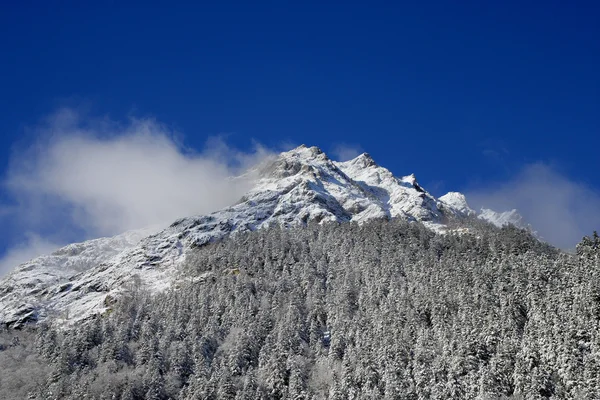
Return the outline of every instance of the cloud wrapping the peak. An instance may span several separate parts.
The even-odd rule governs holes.
[[[231,148],[220,138],[210,138],[202,152],[195,152],[184,147],[177,138],[176,133],[152,119],[131,119],[123,125],[106,119],[100,120],[85,119],[72,110],[62,110],[52,116],[36,132],[41,139],[31,148],[13,154],[11,164],[4,181],[4,186],[14,201],[8,214],[29,232],[47,231],[49,226],[56,224],[56,230],[79,231],[87,238],[118,234],[127,230],[169,223],[180,217],[211,212],[233,204],[249,189],[252,183],[249,179],[231,179],[268,156],[270,152],[256,144],[251,152],[243,152]],[[28,242],[18,248],[25,249]]]
[[[543,239],[556,246],[565,249],[572,249],[581,239],[585,235],[591,234],[593,230],[600,230],[600,194],[584,183],[571,180],[548,165],[541,163],[525,166],[522,171],[509,181],[504,183],[489,187],[475,189],[466,192],[470,205],[477,208],[481,207],[490,208],[496,211],[502,211],[516,209],[532,227]]]

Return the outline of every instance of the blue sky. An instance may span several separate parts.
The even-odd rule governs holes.
[[[231,151],[255,154],[255,143],[276,150],[303,143],[318,146],[330,154],[367,150],[378,163],[401,175],[414,172],[422,185],[437,196],[454,189],[474,193],[474,198],[508,207],[521,206],[540,193],[514,193],[515,188],[532,186],[530,181],[558,182],[559,191],[575,191],[574,198],[561,199],[573,209],[586,209],[572,235],[593,229],[600,211],[596,211],[600,179],[597,156],[600,145],[600,7],[597,2],[431,2],[408,4],[401,2],[215,2],[199,4],[103,2],[101,7],[78,2],[55,4],[23,1],[0,6],[0,91],[0,165],[6,181],[14,178],[15,162],[42,154],[49,140],[66,133],[56,127],[56,116],[68,110],[77,116],[76,130],[85,126],[89,135],[115,139],[140,121],[151,120],[185,152],[198,152],[210,158],[205,146],[207,139],[222,136]],[[47,205],[48,223],[25,222],[32,200],[5,185],[1,188],[0,255],[32,235],[55,243],[97,235],[100,231],[74,224],[69,202]],[[543,193],[555,193],[550,187],[544,187]],[[39,209],[44,196],[35,200]]]

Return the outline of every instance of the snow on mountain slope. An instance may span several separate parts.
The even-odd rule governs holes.
[[[147,232],[138,231],[107,239],[101,239],[68,246],[48,256],[36,259],[19,267],[0,282],[0,322],[17,327],[27,322],[39,321],[51,317],[62,322],[71,323],[106,310],[133,281],[152,291],[163,290],[177,281],[179,268],[184,262],[188,250],[236,233],[250,231],[274,224],[288,226],[304,224],[310,221],[320,223],[331,221],[360,223],[375,218],[400,218],[412,221],[420,221],[436,231],[444,231],[444,221],[450,217],[466,217],[472,212],[461,193],[450,193],[437,200],[420,186],[413,175],[398,178],[385,168],[378,166],[367,153],[347,162],[333,162],[317,147],[300,146],[260,165],[246,175],[235,179],[254,179],[254,186],[237,204],[209,215],[182,218],[163,230],[149,237]],[[147,236],[140,241],[139,236]]]
[[[497,212],[490,209],[482,208],[478,218],[489,222],[498,227],[511,224],[517,227],[522,228],[526,228],[527,226],[523,220],[522,216],[518,213],[519,212],[515,209],[509,211],[501,212]]]
[[[435,198],[419,186],[414,175],[397,178],[388,170],[377,165],[369,154],[365,153],[352,160],[335,164],[353,180],[371,197],[375,199],[375,201],[388,217],[399,217],[411,220],[434,223],[440,223],[442,219],[442,211],[438,208]]]
[[[510,224],[520,228],[527,229],[531,227],[524,222],[523,218],[516,209],[502,212],[498,212],[490,209],[482,208],[479,213],[469,207],[465,195],[458,192],[450,192],[438,198],[441,203],[449,207],[453,210],[458,212],[463,216],[476,216],[480,219],[488,222],[498,227],[501,227]]]
[[[464,194],[457,192],[450,192],[438,198],[440,201],[458,212],[464,216],[469,216],[477,214],[473,209],[470,208],[464,195]]]
[[[38,257],[22,264],[4,278],[0,284],[0,322],[13,322],[17,324],[30,320],[35,320],[46,315],[40,315],[40,309],[36,307],[37,299],[54,296],[55,294],[65,290],[64,283],[85,272],[107,262],[121,253],[136,246],[141,240],[156,231],[157,229],[148,228],[123,233],[114,237],[94,239],[81,243],[71,244],[57,250],[49,255]]]

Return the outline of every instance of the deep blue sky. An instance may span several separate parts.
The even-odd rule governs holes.
[[[600,188],[598,153],[600,149],[600,15],[599,2],[478,2],[472,1],[406,2],[212,2],[193,6],[167,2],[155,5],[102,2],[99,8],[80,1],[66,5],[22,1],[0,5],[0,169],[5,170],[13,143],[32,140],[25,129],[62,106],[85,107],[95,115],[108,115],[117,121],[130,115],[151,116],[183,133],[186,145],[200,148],[208,136],[227,133],[230,144],[242,148],[249,147],[251,138],[274,148],[286,143],[317,145],[327,151],[342,143],[359,146],[396,174],[415,173],[420,182],[436,195],[478,184],[507,180],[528,163],[543,162],[596,189]]]

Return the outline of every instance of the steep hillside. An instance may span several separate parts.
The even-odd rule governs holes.
[[[359,224],[312,224],[299,228],[268,227],[190,250],[181,269],[182,278],[175,288],[152,295],[142,287],[133,287],[107,312],[73,328],[40,326],[35,332],[0,332],[0,398],[67,399],[296,399],[600,399],[600,263],[600,238],[586,238],[578,247],[577,255],[562,254],[525,231],[510,227],[498,228],[473,218],[464,224],[473,234],[437,234],[420,223],[378,219]]]

